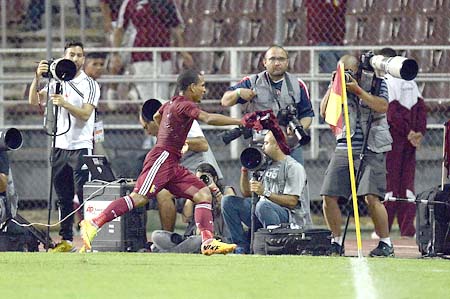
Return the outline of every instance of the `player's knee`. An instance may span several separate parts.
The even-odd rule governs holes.
[[[134,207],[141,207],[143,206],[149,201],[147,197],[137,193],[135,193],[134,192],[130,194],[131,199],[132,198],[134,205]]]
[[[212,201],[212,197],[210,192],[208,188],[206,187],[197,192],[194,196],[193,199],[193,201],[197,203],[202,202],[210,202]]]

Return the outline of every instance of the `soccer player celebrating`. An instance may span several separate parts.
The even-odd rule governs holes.
[[[179,164],[182,149],[194,119],[216,126],[229,125],[241,125],[241,120],[217,114],[210,114],[199,109],[198,104],[206,91],[204,77],[194,70],[186,70],[178,76],[177,82],[180,93],[162,106],[155,114],[153,118],[159,126],[156,145],[147,155],[144,161],[143,169],[137,180],[134,190],[131,194],[115,200],[101,213],[96,217],[90,220],[83,220],[80,225],[85,250],[91,250],[91,244],[97,233],[98,229],[108,222],[132,210],[133,208],[143,206],[162,189],[166,189],[176,196],[190,199],[196,203],[194,214],[195,221],[202,237],[202,253],[206,255],[217,254],[225,254],[233,251],[237,245],[223,243],[213,238],[213,221],[211,209],[211,194],[209,188],[199,179],[195,175]]]

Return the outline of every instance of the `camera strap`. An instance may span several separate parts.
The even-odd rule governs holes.
[[[288,91],[288,93],[292,100],[295,105],[296,103],[294,95],[293,87],[288,75],[286,73],[285,75],[285,80]]]
[[[280,110],[282,109],[278,98],[278,94],[276,89],[273,85],[271,80],[266,72],[264,75],[267,82],[271,89],[271,92],[278,106],[279,111]],[[280,92],[281,94],[281,91]]]

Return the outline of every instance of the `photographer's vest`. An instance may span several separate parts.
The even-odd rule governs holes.
[[[301,90],[296,77],[287,72],[286,72],[281,86],[281,90],[279,93],[272,84],[267,71],[263,71],[263,72],[249,76],[251,84],[251,89],[255,90],[256,96],[249,103],[246,110],[251,112],[271,109],[276,116],[281,109],[285,109],[289,105],[294,105],[298,109],[297,105],[301,98]],[[287,139],[288,146],[291,150],[298,146],[298,138],[294,135],[290,135]]]
[[[388,125],[386,113],[379,113],[372,110],[372,121],[367,142],[367,148],[376,153],[382,153],[390,151],[392,148],[392,137],[389,131],[389,125]],[[348,93],[348,106],[350,129],[351,137],[355,134],[357,122],[359,122],[363,132],[364,137],[367,133],[367,125],[371,109],[354,95]],[[346,138],[346,125],[344,121],[343,132],[335,137],[338,140]]]
[[[300,87],[298,83],[298,79],[286,71],[285,75],[280,94],[275,89],[272,85],[269,76],[266,71],[249,76],[251,87],[256,92],[256,96],[252,100],[247,107],[247,111],[256,111],[267,110],[269,109],[273,111],[276,116],[280,109],[283,109],[290,104],[294,104],[297,109],[297,104],[301,98],[301,94]]]

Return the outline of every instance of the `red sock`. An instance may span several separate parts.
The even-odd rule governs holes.
[[[210,202],[202,202],[195,205],[194,218],[197,226],[200,231],[202,239],[202,242],[213,238],[213,234],[214,230],[213,225],[212,208]]]
[[[126,196],[115,200],[111,203],[96,217],[92,219],[92,222],[99,228],[103,226],[106,223],[130,211],[134,208],[134,202],[130,196]]]

